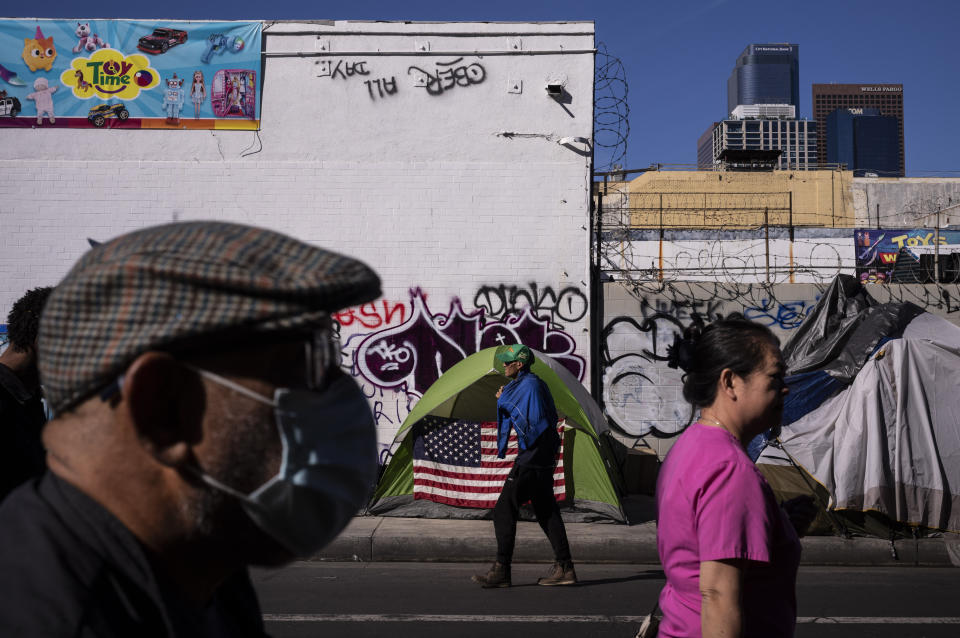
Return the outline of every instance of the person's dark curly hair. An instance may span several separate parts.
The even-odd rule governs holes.
[[[38,334],[41,314],[53,287],[41,287],[30,290],[15,302],[7,318],[7,329],[10,346],[17,352],[25,352],[34,347]]]

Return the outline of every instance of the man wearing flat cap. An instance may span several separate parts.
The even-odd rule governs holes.
[[[564,524],[553,491],[553,477],[557,452],[561,442],[557,428],[558,416],[553,399],[545,383],[531,371],[535,356],[526,345],[516,344],[506,347],[495,356],[503,364],[504,374],[512,380],[497,391],[498,437],[498,458],[504,458],[511,429],[516,432],[519,452],[494,509],[494,525],[497,542],[497,559],[486,574],[476,574],[471,579],[485,588],[511,587],[511,565],[520,506],[531,501],[539,525],[549,539],[555,555],[552,573],[538,580],[539,585],[571,585],[577,582]]]
[[[356,384],[339,370],[339,353],[329,313],[379,297],[378,276],[362,263],[267,230],[226,223],[176,223],[131,233],[93,248],[78,261],[49,298],[40,323],[39,366],[46,397],[55,415],[42,432],[50,471],[12,492],[0,509],[0,636],[265,636],[259,607],[247,573],[247,565],[277,566],[312,554],[336,535],[365,500],[376,476],[375,433],[369,407]]]

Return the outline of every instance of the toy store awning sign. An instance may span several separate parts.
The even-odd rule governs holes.
[[[203,129],[258,129],[260,116],[261,22],[210,22],[171,21],[0,19],[0,127]]]

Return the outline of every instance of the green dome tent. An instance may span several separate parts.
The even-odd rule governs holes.
[[[496,391],[510,381],[503,373],[503,366],[494,356],[507,346],[486,348],[466,358],[449,369],[427,390],[402,424],[393,442],[394,455],[382,474],[368,508],[368,514],[375,515],[438,518],[489,518],[490,510],[455,506],[414,497],[414,466],[415,426],[425,418],[435,417],[473,422],[496,422]],[[530,370],[545,382],[553,398],[560,418],[565,420],[563,443],[563,459],[566,496],[560,507],[565,520],[575,522],[603,520],[626,521],[614,483],[623,485],[617,467],[611,460],[608,444],[602,435],[608,427],[602,412],[583,386],[570,372],[544,354],[534,351],[535,361]]]

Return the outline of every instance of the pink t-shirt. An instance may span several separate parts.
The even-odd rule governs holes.
[[[743,582],[744,637],[793,637],[796,619],[795,581],[801,549],[795,530],[778,504],[767,482],[735,438],[724,429],[693,423],[678,439],[670,450],[659,473],[656,494],[658,513],[657,533],[658,551],[668,581],[659,597],[664,616],[658,632],[661,638],[701,637],[699,570],[701,561],[728,559],[750,559]]]

